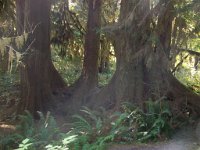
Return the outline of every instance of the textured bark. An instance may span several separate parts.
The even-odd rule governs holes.
[[[47,0],[26,0],[25,5],[26,14],[25,15],[25,25],[24,25],[29,32],[28,38],[26,44],[28,46],[22,59],[23,64],[20,68],[21,90],[21,100],[18,106],[18,112],[20,113],[28,109],[31,113],[35,114],[36,111],[41,111],[45,112],[49,107],[52,103],[52,90],[53,90],[59,87],[63,87],[64,83],[62,79],[54,67],[51,60],[50,43],[50,2]]]
[[[79,79],[71,86],[69,91],[71,91],[70,95],[72,95],[70,98],[70,102],[66,105],[70,107],[69,109],[71,114],[72,113],[78,111],[82,105],[85,100],[85,96],[86,96],[90,93],[97,87],[98,83],[98,61],[100,42],[100,34],[98,30],[100,29],[101,21],[100,15],[101,13],[101,5],[102,1],[100,0],[89,0],[88,20],[87,25],[87,29],[85,37],[84,54],[83,66],[82,73]]]
[[[3,56],[1,50],[0,51],[0,72],[2,68],[3,59]]]
[[[16,17],[17,17],[16,21],[17,27],[17,31],[18,35],[22,35],[24,31],[24,15],[25,11],[24,13],[25,9],[25,0],[16,0]]]
[[[58,90],[63,88],[67,88],[67,87],[63,79],[59,73],[54,66],[51,60],[50,64],[51,62],[50,67],[50,75],[49,73],[50,78],[51,90],[54,91],[58,91]]]
[[[85,84],[89,87],[93,87],[97,86],[98,82],[98,59],[100,44],[100,32],[97,30],[100,30],[101,20],[100,13],[101,15],[101,0],[89,0],[88,20],[87,25],[87,29],[85,38],[85,42],[84,49],[85,49],[84,54],[84,58],[82,75],[81,77]]]
[[[142,20],[149,14],[149,0],[143,0],[137,1],[128,0],[124,1],[121,1],[121,9],[118,27],[121,30],[115,30],[114,34],[115,36],[115,43],[117,62],[116,71],[110,83],[97,94],[96,93],[90,97],[91,101],[86,103],[95,108],[100,106],[104,106],[108,109],[116,107],[118,109],[123,101],[128,101],[137,105],[143,108],[144,102],[150,98],[157,100],[164,97],[169,100],[172,100],[172,108],[176,110],[180,109],[181,105],[188,103],[192,105],[197,111],[200,107],[200,98],[185,87],[171,74],[168,65],[170,49],[172,23],[173,20],[172,1],[165,1],[162,6],[163,8],[158,17],[158,22],[155,29],[151,29],[150,26],[149,19]],[[149,40],[151,36],[157,37],[156,41]],[[146,21],[141,24],[141,20]],[[91,102],[94,98],[96,102]]]
[[[6,73],[10,71],[11,64],[10,63],[9,48],[7,47],[6,46],[3,53],[2,60],[1,69],[2,73]]]

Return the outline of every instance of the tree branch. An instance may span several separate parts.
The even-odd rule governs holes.
[[[192,55],[200,57],[200,52],[197,52],[191,49],[177,48],[177,50],[182,51],[188,52],[191,56]]]

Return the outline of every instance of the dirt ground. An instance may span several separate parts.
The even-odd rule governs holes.
[[[197,136],[196,138],[195,131],[196,127],[195,125],[193,126],[184,127],[181,129],[168,141],[153,145],[140,146],[126,145],[115,145],[110,147],[109,150],[200,150],[200,146],[198,143]]]

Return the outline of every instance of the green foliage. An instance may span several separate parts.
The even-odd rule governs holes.
[[[64,139],[63,139],[61,144],[58,146],[59,145],[54,146],[50,144],[45,147],[47,150],[68,150],[69,149],[68,145],[73,142],[77,139],[77,135],[71,135],[71,133],[70,132],[66,134]]]
[[[74,83],[77,80],[81,73],[81,59],[76,57],[77,58],[71,59],[68,57],[61,58],[59,55],[58,49],[55,47],[54,47],[55,49],[52,54],[52,59],[56,68],[66,82],[67,83],[70,85]]]
[[[33,149],[36,149],[44,147],[45,145],[51,141],[52,142],[60,136],[59,133],[60,133],[58,129],[55,121],[53,117],[51,116],[50,115],[49,111],[45,117],[41,112],[38,112],[39,116],[40,116],[40,120],[35,124],[32,116],[30,113],[26,112],[26,115],[20,116],[21,123],[19,127],[18,128],[19,131],[21,131],[23,137],[24,137],[27,139],[29,139],[25,144],[33,147]],[[21,144],[22,145],[24,145],[23,140]],[[31,143],[33,144],[30,144]]]
[[[176,13],[176,18],[174,24],[173,30],[172,41],[175,43],[171,45],[175,47],[181,48],[181,50],[171,50],[172,53],[174,53],[172,56],[174,60],[176,68],[175,76],[184,84],[190,88],[197,93],[199,93],[199,84],[200,86],[199,78],[200,74],[199,73],[199,58],[200,46],[199,48],[200,42],[200,37],[199,39],[200,31],[199,24],[200,24],[199,20],[200,20],[199,10],[200,6],[199,0],[189,0],[185,1],[177,1],[175,5]],[[194,54],[183,51],[185,50],[191,50],[197,54]]]
[[[116,62],[114,60],[110,60],[109,68],[110,69],[105,72],[101,73],[98,74],[99,80],[99,84],[100,86],[104,86],[109,83],[109,82],[113,76],[113,75],[115,71],[116,66]]]
[[[19,82],[19,78],[17,74],[13,74],[7,73],[5,74],[0,72],[0,93],[6,92],[7,90],[7,92],[12,90],[15,85],[16,87]]]
[[[0,0],[0,38],[7,36],[13,36],[16,31],[15,26],[15,5],[13,0]]]
[[[115,113],[114,116],[118,118],[117,119],[111,122],[111,128],[109,134],[109,136],[114,135],[111,137],[115,140],[112,141],[116,141],[118,140],[126,142],[130,142],[135,140],[138,141],[142,142],[146,142],[150,140],[157,140],[160,138],[166,137],[170,136],[172,129],[170,123],[171,125],[171,114],[168,103],[165,101],[154,101],[150,100],[146,102],[146,112],[144,112],[137,107],[126,102],[123,106],[123,112],[121,113]]]
[[[5,108],[9,108],[14,106],[19,100],[19,79],[18,74],[8,73],[1,73],[1,70],[0,73],[0,114],[4,114],[5,109]],[[10,119],[14,118],[16,116],[13,114],[5,114],[7,116],[3,116],[2,120],[4,117],[11,117]]]
[[[73,117],[73,121],[72,125],[73,127],[71,131],[64,136],[62,141],[60,145],[54,145],[54,146],[51,144],[45,147],[50,150],[54,148],[60,149],[61,150],[66,149],[81,150],[79,149],[86,150],[101,150],[105,149],[107,143],[111,142],[114,138],[113,139],[113,135],[108,135],[104,133],[106,122],[107,117],[104,116],[104,112],[103,109],[99,112],[95,111],[91,111],[91,110],[85,107],[82,111],[83,112],[83,116],[78,115],[74,115]]]
[[[138,141],[141,142],[146,142],[150,140],[157,140],[161,138],[167,137],[171,134],[172,129],[170,125],[171,121],[171,113],[169,109],[168,103],[165,101],[152,101],[150,100],[146,102],[146,111],[145,113],[137,107],[134,106],[126,102],[123,106],[123,112],[117,112],[112,115],[105,115],[102,110],[100,113],[96,111],[92,111],[87,108],[82,109],[83,115],[74,115],[73,127],[70,133],[66,134],[65,138],[67,142],[66,143],[62,142],[62,144],[58,146],[48,145],[49,149],[56,147],[62,149],[66,148],[76,150],[102,150],[106,148],[108,144],[117,142],[117,143]]]
[[[150,100],[146,102],[146,113],[137,107],[129,103],[124,103],[122,108],[122,112],[116,112],[111,115],[107,114],[103,108],[99,111],[93,111],[85,107],[81,111],[83,115],[74,115],[72,125],[71,131],[65,134],[59,131],[53,118],[48,112],[46,116],[39,112],[40,120],[35,124],[33,118],[29,112],[24,115],[20,116],[21,124],[16,128],[22,134],[15,134],[10,137],[4,143],[9,143],[14,141],[14,144],[20,143],[17,150],[32,150],[36,149],[59,150],[81,150],[104,150],[109,144],[117,142],[118,143],[124,143],[136,141],[142,142],[146,142],[150,140],[157,140],[161,138],[168,137],[172,131],[171,124],[172,120],[172,116],[167,101],[162,100],[156,101]]]
[[[105,148],[105,144],[110,140],[109,136],[106,135],[105,137],[104,133],[104,129],[106,124],[107,118],[103,115],[105,115],[105,112],[102,108],[100,112],[96,111],[92,111],[89,109],[85,107],[82,111],[84,116],[76,115],[73,116],[74,120],[73,123],[73,127],[72,132],[79,136],[78,137],[77,139],[73,144],[72,142],[70,146],[76,150],[80,149],[87,150],[87,149],[94,150],[98,149],[100,150]]]
[[[192,90],[198,94],[200,94],[200,80],[199,75],[200,77],[200,71],[198,70],[191,69],[191,64],[190,66],[188,62],[186,66],[185,62],[183,65],[176,74],[176,76],[184,85],[188,87]]]
[[[25,139],[20,143],[22,144],[19,144],[19,148],[15,149],[18,150],[26,150],[30,149],[33,144],[33,143],[30,142],[30,139],[27,138]]]
[[[17,132],[13,134],[7,136],[0,140],[0,145],[9,149],[11,149],[11,147],[16,147],[19,143],[18,150],[27,150],[32,149],[30,150],[43,149],[49,142],[53,143],[55,142],[62,137],[61,133],[58,129],[56,123],[54,119],[50,114],[49,111],[45,117],[41,112],[38,112],[40,119],[39,121],[35,122],[34,119],[31,114],[27,111],[26,111],[24,115],[19,115],[20,123],[17,127]]]
[[[171,125],[171,119],[172,115],[169,108],[168,102],[163,100],[152,102],[154,101],[150,100],[146,102],[147,112],[142,116],[144,117],[143,122],[139,124],[137,139],[140,141],[156,140],[157,139],[162,137],[163,136],[168,136],[170,135],[172,130]]]
[[[34,133],[34,120],[31,114],[27,111],[26,110],[25,115],[20,115],[19,117],[20,121],[20,125],[17,126],[17,130],[18,130],[20,131],[22,136],[27,137],[31,137]]]
[[[0,149],[5,150],[3,149],[10,150],[14,148],[12,147],[17,147],[17,143],[21,141],[19,140],[22,140],[22,136],[19,134],[12,134],[4,135],[0,134]]]
[[[75,58],[65,57],[61,58],[61,56],[59,56],[59,49],[56,47],[54,47],[54,51],[52,53],[52,59],[56,68],[66,82],[67,84],[71,85],[78,79],[81,74],[82,66],[82,61],[80,57],[73,57]],[[100,86],[104,86],[104,85],[108,84],[108,83],[112,77],[115,71],[115,61],[113,60],[111,60],[110,67],[108,71],[104,73],[99,73],[99,84]]]

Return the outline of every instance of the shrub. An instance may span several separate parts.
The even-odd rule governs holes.
[[[32,116],[27,111],[25,115],[20,116],[21,124],[17,127],[21,134],[17,134],[13,135],[9,142],[14,140],[19,143],[20,143],[17,150],[33,150],[37,149],[58,150],[100,150],[104,150],[109,144],[117,142],[118,143],[129,143],[135,141],[142,142],[146,142],[150,140],[157,140],[161,138],[164,138],[169,136],[172,130],[171,126],[171,122],[173,122],[171,113],[167,101],[162,100],[156,101],[150,100],[146,102],[146,113],[137,107],[129,103],[123,103],[121,112],[116,112],[111,115],[107,114],[103,108],[99,111],[93,111],[85,107],[81,111],[83,115],[74,115],[72,125],[71,131],[65,134],[58,130],[56,123],[53,117],[48,112],[46,116],[39,112],[40,116],[40,120],[35,124]],[[10,143],[4,141],[6,144]]]

